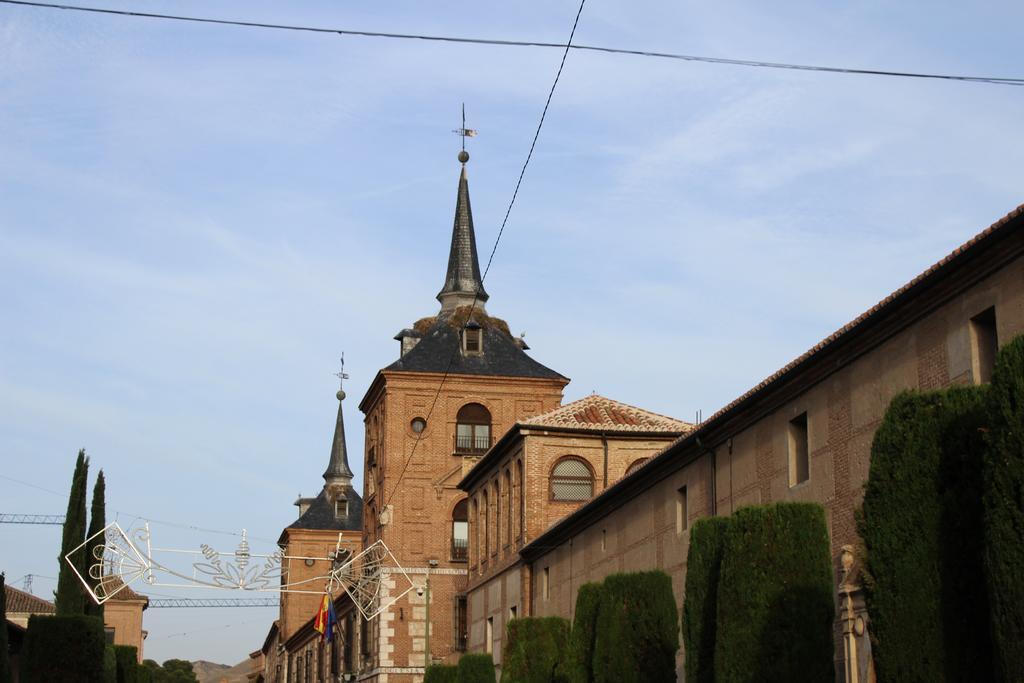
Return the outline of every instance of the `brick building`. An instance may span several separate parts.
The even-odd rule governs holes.
[[[469,155],[462,153],[449,261],[444,284],[438,296],[440,311],[397,333],[400,358],[378,372],[359,406],[365,416],[364,496],[365,500],[364,544],[382,540],[422,591],[413,591],[372,622],[363,672],[368,681],[418,681],[427,661],[455,661],[466,645],[466,607],[468,526],[466,496],[456,485],[494,442],[516,422],[559,407],[568,379],[528,357],[524,340],[511,336],[507,323],[486,313],[488,297],[481,281],[465,164]]]
[[[522,606],[530,601],[532,582],[529,570],[525,572],[519,551],[551,526],[616,481],[644,466],[651,456],[695,427],[691,424],[646,411],[595,394],[543,414],[516,422],[460,482],[459,488],[467,492],[469,519],[468,648],[491,653],[497,665],[501,664],[505,621],[527,613]],[[538,590],[545,591],[544,577]]]
[[[844,327],[713,415],[630,475],[617,482],[521,549],[524,570],[531,578],[521,610],[528,615],[572,617],[578,586],[616,572],[661,568],[671,574],[678,606],[682,607],[690,526],[699,516],[727,514],[744,505],[782,501],[817,501],[826,507],[836,574],[837,620],[835,626],[837,680],[873,681],[864,607],[858,577],[854,515],[868,474],[871,440],[891,399],[900,391],[989,381],[997,346],[1024,332],[1024,205],[984,231]],[[676,669],[682,681],[684,653],[680,651]]]

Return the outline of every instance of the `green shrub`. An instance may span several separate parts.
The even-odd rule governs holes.
[[[31,615],[21,655],[22,681],[26,683],[48,683],[55,680],[64,683],[93,683],[103,680],[105,636],[102,622],[98,618],[81,615],[65,616]]]
[[[989,680],[992,676],[992,650],[983,566],[981,478],[986,420],[986,387],[958,387],[936,393],[905,392],[894,398],[874,438],[869,478],[858,523],[867,553],[866,576],[867,602],[874,639],[873,654],[881,680],[935,681],[952,680]]]
[[[834,614],[829,540],[824,511],[821,505],[808,503],[780,503],[739,509],[733,514],[726,530],[719,580],[714,670],[716,682],[723,683],[758,681],[820,682],[834,680],[832,626]]]
[[[1024,441],[1024,337],[1019,336],[1002,347],[996,361],[988,404],[991,423],[984,469],[985,548],[985,571],[991,603],[993,639],[997,665],[1006,681],[1024,681],[1024,592],[1024,584],[1020,575],[1024,560]]]
[[[426,669],[423,683],[456,683],[458,668],[456,665],[449,665],[431,664]]]
[[[507,623],[507,637],[503,646],[502,683],[547,683],[566,680],[566,657],[568,652],[570,625],[567,619],[552,616],[513,619]]]
[[[652,683],[675,680],[675,654],[679,647],[678,628],[678,616],[670,577],[661,570],[637,573],[609,575],[604,581],[599,604],[593,661],[594,680],[598,683]]]
[[[570,636],[569,652],[566,665],[566,673],[571,683],[594,683],[593,656],[597,625],[597,618],[602,588],[601,583],[586,583],[579,588],[575,607],[575,616]]]
[[[117,683],[117,660],[114,645],[106,644],[104,648],[104,672],[103,683]]]
[[[696,521],[691,530],[682,620],[682,632],[685,652],[686,680],[690,683],[714,683],[714,661],[716,633],[719,578],[726,530],[729,524],[729,517],[705,517]]]
[[[136,647],[123,645],[115,645],[114,648],[117,664],[117,683],[138,683],[138,652]]]
[[[456,679],[457,683],[494,683],[496,678],[495,669],[491,655],[479,653],[464,654],[459,660]]]

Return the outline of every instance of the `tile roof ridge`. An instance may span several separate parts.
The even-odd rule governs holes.
[[[518,424],[525,427],[543,425],[547,423],[552,418],[563,415],[582,414],[595,424],[600,424],[587,414],[588,409],[592,409],[598,406],[619,411],[625,416],[635,418],[634,412],[652,418],[656,421],[663,421],[677,425],[687,432],[694,427],[692,423],[626,403],[596,393],[592,393],[574,401],[564,404],[544,413],[518,422]],[[642,426],[643,419],[630,423],[630,426]]]

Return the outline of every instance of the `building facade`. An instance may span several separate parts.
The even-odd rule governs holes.
[[[835,628],[837,680],[864,682],[872,680],[867,618],[860,592],[855,515],[868,474],[872,438],[892,397],[905,389],[927,390],[989,381],[997,347],[1024,332],[1024,207],[1020,207],[790,364],[762,382],[663,451],[636,472],[618,482],[524,547],[520,553],[531,576],[529,614],[538,616],[557,615],[572,618],[578,586],[615,572],[663,569],[671,575],[678,607],[683,605],[690,526],[700,516],[728,514],[745,505],[783,501],[815,501],[826,507],[835,571],[837,617]],[[682,681],[684,653],[680,650],[677,672]]]
[[[651,456],[693,429],[694,425],[602,397],[595,394],[534,417],[516,422],[460,482],[459,487],[467,493],[469,519],[468,648],[490,653],[500,670],[506,622],[514,617],[527,616],[532,577],[521,561],[519,551],[554,524],[618,480],[644,466]],[[547,590],[543,576],[538,589]]]

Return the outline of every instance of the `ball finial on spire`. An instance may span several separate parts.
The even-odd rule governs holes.
[[[469,159],[469,153],[462,149],[458,155],[458,159],[461,163],[465,164]]]

